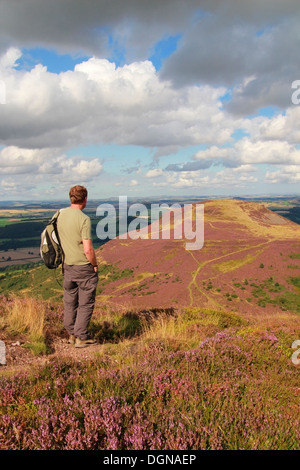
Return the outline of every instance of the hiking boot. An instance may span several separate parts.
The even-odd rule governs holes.
[[[75,343],[75,336],[74,335],[70,335],[68,341],[68,343],[74,345]]]
[[[90,338],[83,340],[79,339],[81,338],[76,338],[75,343],[75,347],[78,348],[89,347],[87,346],[93,345],[97,343],[97,341],[91,338]]]

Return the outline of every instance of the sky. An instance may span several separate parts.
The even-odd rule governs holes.
[[[83,183],[88,189],[90,199],[103,199],[125,195],[133,198],[152,197],[214,196],[229,197],[252,195],[300,195],[300,36],[299,32],[300,4],[297,0],[144,0],[0,0],[0,200],[55,200],[67,198],[70,186]]]

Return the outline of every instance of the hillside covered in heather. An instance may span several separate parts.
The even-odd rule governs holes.
[[[205,201],[201,203],[204,207],[204,242],[201,249],[186,250],[186,238],[177,239],[173,238],[175,216],[170,216],[170,239],[151,238],[150,228],[142,229],[139,239],[134,240],[129,237],[125,240],[118,238],[111,240],[98,250],[98,259],[103,269],[107,265],[116,265],[121,271],[130,273],[130,275],[116,279],[106,275],[100,276],[100,292],[98,302],[114,305],[133,305],[137,307],[159,307],[198,306],[242,312],[272,311],[276,308],[293,311],[298,310],[296,297],[299,301],[300,235],[300,226],[273,212],[260,203],[230,199]],[[161,221],[156,223],[156,229],[161,232],[168,229],[165,222]],[[195,204],[194,204],[193,221],[195,231]]]
[[[53,275],[43,266],[6,272],[1,274],[0,317],[1,339],[6,345],[6,364],[0,366],[0,450],[7,450],[238,450],[299,450],[299,372],[300,314],[299,273],[300,265],[299,226],[255,203],[235,200],[204,201],[204,243],[200,250],[186,250],[186,239],[150,239],[144,229],[143,238],[113,239],[97,250],[99,262],[99,283],[95,309],[91,323],[91,331],[98,343],[82,350],[70,345],[63,325],[62,289]],[[153,233],[169,230],[162,220],[156,222]],[[173,230],[176,224],[175,219],[169,224]]]

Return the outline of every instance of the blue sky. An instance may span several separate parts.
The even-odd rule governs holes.
[[[56,50],[50,49],[41,48],[37,47],[32,49],[24,48],[21,49],[22,53],[21,57],[16,61],[15,67],[19,70],[26,70],[28,71],[34,68],[36,65],[41,64],[47,67],[48,72],[56,74],[70,70],[72,71],[77,64],[83,61],[88,59],[88,56],[78,57],[80,56],[74,56],[67,54],[59,54]]]
[[[235,196],[269,194],[278,195],[299,195],[300,170],[299,131],[300,108],[292,102],[292,82],[300,78],[297,66],[300,47],[298,31],[300,8],[296,0],[277,0],[270,10],[268,1],[239,2],[235,0],[199,0],[152,2],[141,0],[115,0],[111,2],[25,0],[18,4],[3,0],[0,23],[0,195],[3,200],[65,198],[72,184],[83,184],[88,186],[90,197],[102,199],[124,195],[129,197],[190,196]]]

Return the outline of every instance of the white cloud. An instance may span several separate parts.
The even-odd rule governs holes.
[[[14,66],[16,62],[22,55],[21,51],[15,47],[11,47],[1,56],[0,61],[0,71],[3,71],[4,69],[8,69]]]
[[[220,148],[214,145],[206,150],[202,150],[196,153],[194,157],[195,160],[210,161],[212,165],[214,162],[221,163],[225,166],[233,166],[259,164],[266,164],[279,165],[284,163],[295,164],[300,164],[300,150],[293,145],[288,143],[287,141],[275,140],[266,141],[260,140],[253,142],[249,137],[246,137],[236,142],[232,147]]]
[[[238,115],[252,114],[262,107],[271,106],[277,106],[282,109],[291,105],[290,83],[298,78],[299,24],[300,13],[299,6],[296,0],[291,0],[287,3],[283,0],[278,0],[274,2],[242,2],[238,0],[226,0],[222,2],[213,2],[206,8],[211,12],[198,17],[185,33],[176,52],[167,59],[161,72],[164,78],[172,80],[175,85],[179,87],[195,83],[205,83],[217,86],[224,85],[232,89],[231,99],[227,104],[227,109]]]
[[[185,147],[206,144],[207,149],[196,152],[193,161],[187,161],[181,165],[169,165],[167,169],[173,176],[166,180],[174,187],[185,188],[210,184],[219,185],[218,181],[196,173],[216,163],[220,163],[229,168],[233,168],[258,164],[300,164],[300,152],[295,143],[299,133],[297,123],[300,117],[300,108],[294,106],[284,115],[279,114],[273,117],[233,118],[223,108],[220,100],[227,90],[223,87],[215,88],[208,86],[191,86],[175,89],[167,82],[163,82],[149,61],[137,62],[119,68],[105,59],[92,58],[76,66],[75,70],[58,74],[50,73],[40,64],[30,71],[16,70],[13,60],[20,55],[14,50],[4,56],[2,70],[7,86],[7,104],[0,108],[1,127],[0,131],[1,141],[6,146],[0,153],[0,172],[4,175],[26,174],[49,175],[51,180],[74,183],[79,179],[89,181],[102,173],[102,163],[96,158],[67,157],[64,150],[74,146],[97,143],[114,143],[122,145],[139,145],[151,148],[158,148],[161,155]],[[151,169],[144,176],[148,179],[156,179],[164,174],[161,169]],[[249,135],[235,142],[232,136],[237,129],[244,129]],[[237,183],[255,181],[245,169]],[[231,182],[229,174],[225,173],[226,181]],[[163,180],[154,185],[164,184]]]
[[[132,179],[129,184],[130,187],[133,187],[139,185],[138,181],[134,179]]]
[[[206,170],[184,171],[179,172],[177,171],[164,171],[163,174],[164,178],[159,181],[153,181],[153,187],[166,187],[176,189],[189,189],[193,190],[197,189],[201,191],[209,189],[225,189],[229,186],[232,188],[242,188],[246,187],[248,183],[257,183],[258,177],[254,174],[257,170],[253,165],[242,165],[236,168],[227,168],[213,173]]]
[[[267,171],[266,174],[266,181],[269,183],[277,184],[281,183],[290,184],[299,184],[300,180],[300,164],[298,165],[289,165],[281,167],[279,170],[273,171]]]
[[[238,0],[163,0],[126,0],[83,2],[79,0],[24,0],[20,2],[2,0],[0,23],[0,82],[5,85],[5,104],[0,104],[0,162],[1,187],[9,191],[17,191],[22,181],[27,188],[44,182],[66,184],[79,181],[92,181],[102,173],[104,163],[95,157],[68,156],[68,149],[93,144],[147,147],[155,160],[168,156],[165,171],[157,168],[142,174],[135,173],[136,179],[129,181],[129,187],[149,185],[182,189],[244,185],[257,182],[256,170],[260,165],[277,166],[267,170],[266,181],[281,182],[297,181],[300,161],[300,107],[292,104],[292,82],[298,79],[299,31],[300,8],[298,0],[283,0],[242,2]],[[45,65],[37,64],[30,70],[20,68],[17,63],[25,47],[52,48],[59,52],[90,57],[66,72],[50,73]],[[179,37],[176,50],[164,62],[159,73],[149,59],[157,43],[171,35]],[[172,154],[193,147],[194,158],[188,157],[180,163],[170,163]],[[271,117],[252,114],[269,105],[282,111]],[[107,175],[106,184],[116,185],[117,169],[114,175]],[[225,167],[219,172],[214,171],[219,163]],[[205,150],[197,151],[200,146]]]
[[[166,0],[162,1],[156,0],[149,1],[141,0],[115,0],[111,2],[100,0],[89,2],[78,0],[22,0],[22,2],[13,2],[9,0],[1,0],[1,11],[0,24],[3,46],[11,42],[14,46],[24,45],[30,48],[38,43],[42,45],[57,49],[63,53],[68,52],[105,56],[110,53],[111,41],[123,48],[127,61],[138,60],[145,57],[152,46],[166,34],[176,34],[188,25],[191,16],[199,7],[199,0]]]
[[[287,141],[292,144],[299,144],[300,140],[300,105],[295,105],[289,108],[288,108],[286,112],[270,119],[265,119],[259,124],[258,129],[259,135],[261,139],[266,140],[276,140],[280,139],[284,141]]]
[[[102,169],[102,165],[98,159],[86,160],[81,159],[78,157],[67,158],[66,155],[60,155],[57,150],[55,151],[47,149],[21,149],[17,147],[11,146],[0,149],[0,173],[8,173],[11,171],[15,174],[24,172],[24,169],[28,168],[28,172],[31,172],[33,168],[36,174],[43,174],[54,175],[61,174],[63,178],[66,173],[73,173],[74,177],[90,178],[99,174]]]
[[[215,142],[220,145],[228,140],[236,124],[221,108],[220,97],[226,92],[225,88],[214,88],[207,86],[185,88],[179,91],[172,89],[169,82],[161,82],[151,62],[146,61],[118,67],[103,59],[92,58],[76,66],[74,71],[57,74],[49,73],[45,67],[38,65],[30,71],[18,71],[12,66],[3,73],[7,91],[7,104],[0,108],[0,117],[2,124],[0,132],[1,142],[6,145],[33,148],[67,147],[95,143],[115,143],[123,145],[138,145],[154,147],[184,146]]]
[[[15,191],[17,190],[17,186],[15,182],[12,178],[8,178],[6,179],[2,179],[1,182],[1,187],[6,191]]]
[[[157,169],[152,169],[148,171],[145,175],[146,178],[156,178],[163,175],[163,170],[161,169],[155,168]]]

